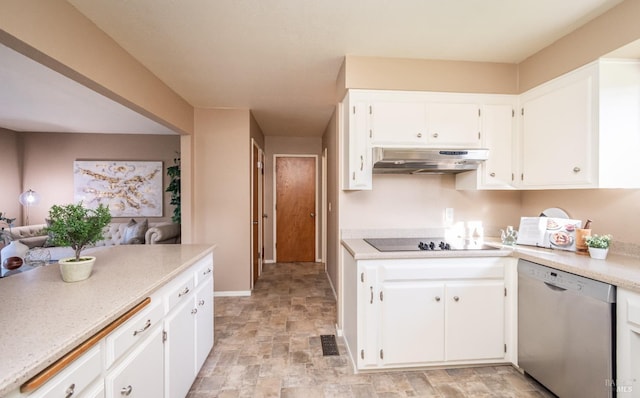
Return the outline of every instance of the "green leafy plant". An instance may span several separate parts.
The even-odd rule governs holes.
[[[75,261],[80,261],[80,255],[82,250],[88,245],[93,244],[104,238],[103,233],[104,228],[111,222],[111,216],[108,207],[101,204],[95,209],[90,209],[83,207],[81,202],[77,204],[69,204],[64,206],[54,205],[49,211],[50,225],[44,230],[51,235],[52,243],[56,246],[71,246],[75,252]]]
[[[178,158],[174,158],[174,165],[167,168],[167,174],[170,178],[170,182],[165,192],[170,192],[171,194],[170,204],[175,206],[172,217],[172,221],[179,224],[181,221],[181,189],[180,180],[181,172],[180,157],[176,157]]]
[[[612,236],[608,234],[606,235],[599,235],[595,234],[595,235],[585,237],[585,242],[588,247],[605,249],[609,247],[612,239]]]

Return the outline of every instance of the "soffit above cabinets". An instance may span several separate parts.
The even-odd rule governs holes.
[[[72,133],[148,134],[177,134],[174,131],[88,88],[65,76],[5,46],[0,44],[0,109],[0,128],[16,131]]]

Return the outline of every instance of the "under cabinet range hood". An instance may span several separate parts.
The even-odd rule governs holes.
[[[458,173],[477,169],[480,163],[488,159],[489,154],[489,150],[484,148],[470,149],[446,149],[424,148],[397,148],[373,147],[373,174],[415,174],[438,173],[445,174]]]

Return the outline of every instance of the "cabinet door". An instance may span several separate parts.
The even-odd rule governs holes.
[[[214,336],[214,313],[213,290],[213,278],[211,276],[201,283],[196,292],[196,308],[197,310],[195,322],[196,344],[196,372],[201,368],[208,356],[213,346]]]
[[[369,130],[367,106],[364,102],[360,101],[350,102],[346,118],[348,137],[348,157],[349,172],[345,177],[346,189],[371,189],[371,147],[369,144]]]
[[[427,138],[430,146],[447,147],[463,147],[467,148],[480,146],[480,114],[478,104],[454,103],[430,103],[428,106],[428,134]]]
[[[440,282],[417,282],[382,283],[380,327],[381,332],[381,361],[385,366],[397,364],[409,365],[444,360],[444,341],[445,337],[444,316],[444,285]]]
[[[106,396],[111,397],[127,396],[133,398],[164,397],[163,368],[163,353],[162,328],[156,327],[151,333],[146,340],[138,344],[134,350],[117,366],[107,374],[106,381]]]
[[[165,343],[165,375],[167,398],[182,398],[186,396],[192,384],[196,374],[195,361],[195,344],[194,340],[195,336],[195,305],[193,295],[187,299],[179,303],[165,319],[165,330],[167,334],[167,340]]]
[[[568,82],[562,81],[540,88],[523,96],[522,123],[522,166],[521,183],[522,187],[543,188],[588,187],[593,183],[592,149],[596,125],[593,119],[594,107],[593,90],[594,76],[588,75]]]
[[[427,143],[426,132],[427,134],[427,108],[425,103],[421,102],[386,102],[381,101],[372,103],[371,117],[372,145],[393,145],[402,146],[423,145]]]
[[[465,360],[500,359],[505,357],[504,346],[505,342],[504,331],[505,308],[504,281],[465,281],[446,283],[446,361]]]
[[[498,105],[484,105],[482,109],[482,134],[483,146],[489,149],[489,159],[480,165],[482,184],[482,188],[510,188],[513,180],[514,125],[514,107],[510,104],[500,104]]]
[[[359,368],[374,367],[378,365],[379,351],[378,335],[379,313],[379,301],[377,298],[379,294],[377,278],[377,266],[373,265],[358,265],[359,274],[358,295],[358,306],[357,338],[358,346],[357,359]]]

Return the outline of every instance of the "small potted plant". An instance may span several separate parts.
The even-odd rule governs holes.
[[[605,259],[608,253],[608,251],[612,238],[612,236],[608,234],[606,235],[599,235],[595,234],[595,235],[585,237],[585,242],[588,247],[589,252],[591,257],[595,259]]]
[[[104,238],[103,231],[112,219],[107,207],[101,204],[95,209],[89,209],[82,206],[81,202],[77,204],[69,204],[64,206],[54,205],[49,212],[50,225],[44,229],[50,234],[53,246],[69,246],[76,252],[74,257],[60,259],[59,261],[62,278],[65,282],[73,282],[87,279],[91,274],[96,258],[92,256],[81,256],[81,252],[87,245],[91,245]]]

